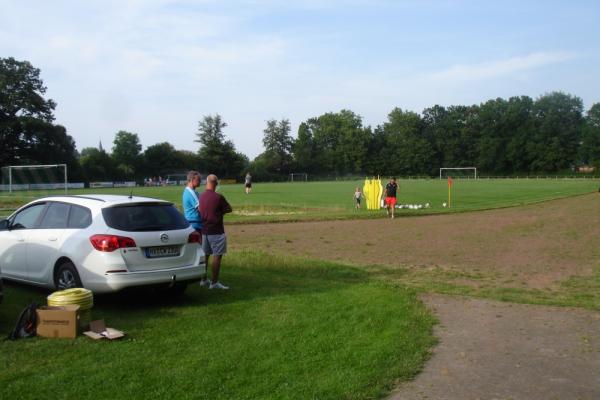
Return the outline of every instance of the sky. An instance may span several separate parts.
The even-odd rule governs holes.
[[[206,115],[220,114],[227,125],[223,134],[235,143],[236,149],[252,159],[263,151],[262,140],[267,120],[289,118],[295,138],[299,123],[326,113],[349,109],[362,117],[364,125],[374,127],[385,122],[390,111],[396,107],[420,113],[427,107],[478,104],[491,99],[525,95],[535,98],[556,90],[580,97],[586,110],[600,100],[600,1],[550,1],[384,0],[284,0],[154,0],[54,1],[0,0],[0,56],[25,60],[41,70],[41,78],[47,88],[46,97],[56,101],[55,122],[66,127],[79,149],[98,146],[99,142],[110,152],[116,132],[123,130],[137,134],[144,149],[156,143],[169,142],[177,149],[197,151],[198,122]]]

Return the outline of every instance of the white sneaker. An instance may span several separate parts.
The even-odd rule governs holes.
[[[217,289],[228,290],[229,288],[229,287],[224,285],[219,282],[215,282],[217,283],[211,283],[209,289]]]
[[[202,279],[199,283],[199,285],[203,287],[204,286],[209,287],[211,284],[210,280],[206,279]]]

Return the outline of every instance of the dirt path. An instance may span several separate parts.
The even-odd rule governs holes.
[[[580,276],[592,276],[593,268],[600,265],[600,194],[593,194],[522,207],[463,214],[373,220],[359,220],[227,226],[232,249],[254,248],[276,253],[343,261],[359,265],[376,264],[414,268],[429,268],[434,267],[495,276],[497,285],[532,288],[551,288],[573,275]]]
[[[423,300],[441,320],[434,333],[441,340],[424,370],[415,380],[402,386],[388,399],[392,400],[451,399],[461,400],[476,399],[510,399],[514,400],[585,399],[600,399],[600,313],[591,311],[541,306],[520,305],[477,299],[436,295],[426,295]]]
[[[466,214],[378,220],[336,221],[301,223],[227,226],[232,249],[260,249],[274,253],[342,261],[358,265],[376,264],[419,270],[434,268],[492,277],[492,285],[533,289],[557,287],[572,276],[593,277],[594,270],[600,266],[600,194],[582,196],[522,207]],[[587,310],[502,303],[493,301],[431,294],[422,298],[441,321],[435,332],[440,341],[424,370],[415,380],[403,386],[389,399],[600,399],[600,313]]]

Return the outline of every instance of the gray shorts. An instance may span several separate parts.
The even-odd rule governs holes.
[[[202,235],[202,249],[206,255],[224,255],[227,251],[227,242],[225,234],[219,234],[215,235]]]

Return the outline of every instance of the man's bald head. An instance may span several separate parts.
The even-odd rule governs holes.
[[[216,175],[215,174],[211,174],[207,176],[206,181],[206,188],[214,190],[218,184],[218,179]]]

